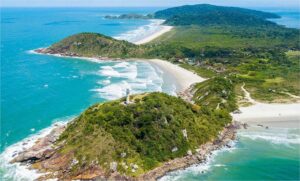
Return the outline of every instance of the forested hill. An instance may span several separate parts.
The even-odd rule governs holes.
[[[252,25],[256,26],[261,25],[275,25],[275,23],[269,21],[266,19],[273,18],[280,18],[278,15],[271,13],[253,10],[241,8],[231,7],[216,6],[207,4],[200,4],[198,5],[188,5],[177,7],[167,9],[156,12],[154,16],[160,19],[166,19],[166,24],[173,25],[189,25],[193,24],[202,25]]]

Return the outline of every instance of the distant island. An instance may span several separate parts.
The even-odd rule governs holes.
[[[107,15],[103,18],[110,19],[152,19],[154,18],[152,14],[143,15],[139,14],[123,14],[121,15],[114,16],[112,15]]]
[[[40,179],[54,178],[65,179],[76,179],[151,180],[156,179],[171,171],[204,161],[206,157],[211,151],[227,145],[235,136],[236,129],[242,126],[248,127],[232,121],[232,113],[239,114],[239,107],[252,105],[250,94],[256,100],[263,102],[298,102],[300,93],[299,76],[300,69],[299,65],[300,49],[299,30],[283,27],[267,20],[271,18],[280,18],[276,14],[240,8],[224,7],[204,4],[171,8],[154,13],[153,18],[165,19],[164,24],[174,26],[172,30],[147,44],[137,45],[123,40],[119,40],[96,33],[80,33],[66,38],[46,48],[36,50],[37,53],[76,57],[86,57],[102,59],[116,58],[125,60],[134,58],[145,59],[161,59],[174,63],[208,80],[196,83],[187,89],[179,93],[177,97],[167,95],[163,93],[147,93],[129,96],[121,99],[92,106],[65,127],[60,127],[34,147],[18,155],[12,162],[29,162],[31,167],[48,173]],[[120,18],[129,17],[143,17],[136,15],[125,15]]]

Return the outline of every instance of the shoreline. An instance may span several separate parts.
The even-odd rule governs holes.
[[[231,113],[233,120],[240,121],[238,122],[246,123],[252,126],[258,126],[256,125],[263,126],[271,127],[292,128],[300,128],[300,112],[296,111],[300,109],[300,102],[294,103],[288,103],[284,104],[276,103],[262,103],[257,101],[253,99],[248,91],[244,88],[245,82],[240,89],[244,92],[244,98],[253,105],[246,107],[239,107],[240,113],[234,114],[236,113]]]
[[[190,71],[168,61],[160,59],[148,59],[140,58],[122,59],[118,58],[98,57],[86,57],[76,56],[57,54],[43,53],[44,48],[40,48],[35,50],[29,51],[32,53],[53,56],[67,58],[73,58],[85,60],[94,62],[99,63],[97,62],[112,61],[140,61],[149,63],[150,65],[158,68],[163,71],[170,81],[170,79],[175,80],[174,84],[176,85],[176,90],[177,94],[180,92],[187,90],[190,86],[196,83],[205,81],[206,79],[201,77],[198,75]]]
[[[147,36],[139,40],[132,42],[133,43],[137,45],[140,45],[145,44],[157,38],[165,33],[166,33],[173,29],[173,27],[172,26],[160,25],[158,25],[162,28],[161,29],[155,32],[154,33]]]
[[[126,180],[156,180],[161,178],[170,172],[177,170],[184,169],[193,165],[198,164],[205,164],[208,160],[213,151],[219,150],[223,148],[231,148],[231,142],[235,140],[236,136],[237,130],[242,128],[244,126],[237,122],[233,122],[226,126],[223,130],[219,132],[218,136],[214,139],[206,143],[199,146],[194,153],[187,154],[186,156],[173,159],[166,162],[163,162],[161,166],[155,168],[135,178],[133,177],[127,177],[116,171],[109,174],[110,175],[104,174],[103,176],[104,171],[97,167],[94,174],[92,174],[88,171],[80,174],[69,179],[75,179],[82,178],[92,180],[100,178],[101,179],[116,180],[119,178]],[[28,169],[28,172],[32,171],[36,173],[35,179],[39,180],[48,179],[55,179],[57,175],[56,174],[52,175],[51,172],[45,172],[45,169],[48,167],[52,168],[51,161],[47,161],[53,156],[55,157],[56,150],[60,147],[59,145],[53,146],[54,142],[58,139],[60,134],[66,129],[66,124],[59,124],[61,125],[56,125],[51,129],[47,130],[47,134],[43,134],[43,136],[37,137],[32,145],[26,149],[24,149],[20,152],[15,154],[10,161],[10,164],[17,164],[25,168],[22,169]],[[41,168],[34,166],[36,164],[45,165]]]
[[[160,68],[160,69],[174,80],[175,80],[176,87],[177,93],[180,92],[182,92],[190,88],[190,86],[196,83],[202,82],[206,80],[206,79],[203,78],[192,72],[177,65],[167,61],[159,59],[145,59],[141,61],[144,61],[149,63],[153,66],[156,66]]]
[[[296,111],[300,109],[300,103],[279,104],[275,104],[259,103],[257,102],[252,105],[247,107],[241,107],[239,108],[241,112],[240,114],[231,114],[234,120],[254,126],[261,125],[270,127],[293,128],[297,127],[298,129],[300,126],[300,112]]]

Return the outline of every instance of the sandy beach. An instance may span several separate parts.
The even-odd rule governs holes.
[[[172,77],[175,81],[177,85],[177,91],[183,91],[189,88],[192,84],[206,80],[206,79],[203,78],[194,73],[183,68],[175,64],[171,63],[170,62],[158,59],[151,59],[147,60],[144,60],[155,66],[156,66],[160,68],[165,73]]]
[[[161,26],[161,29],[158,31],[150,35],[145,37],[142,39],[132,43],[135,43],[133,44],[139,45],[147,43],[151,41],[165,33],[169,31],[174,27],[170,26]]]
[[[242,107],[240,108],[241,114],[232,114],[234,120],[249,124],[250,125],[256,125],[260,124],[265,126],[282,127],[287,128],[300,127],[300,112],[297,110],[300,110],[300,105],[299,103],[289,104],[271,104],[261,103],[257,103],[253,105],[248,107]]]
[[[265,126],[279,127],[286,128],[300,128],[300,103],[281,104],[277,104],[273,103],[272,104],[262,103],[255,100],[251,98],[250,93],[245,89],[243,84],[241,88],[244,93],[245,97],[252,105],[247,107],[240,107],[241,114],[232,114],[234,120],[251,125],[257,125],[259,124]]]

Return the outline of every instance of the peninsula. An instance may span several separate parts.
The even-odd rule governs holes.
[[[280,26],[268,20],[270,18],[280,18],[275,14],[241,8],[225,7],[204,4],[171,8],[154,13],[153,17],[165,20],[164,25],[173,27],[170,31],[147,43],[139,45],[122,40],[117,40],[107,36],[95,33],[80,33],[66,38],[46,48],[35,50],[39,53],[76,57],[87,57],[101,59],[141,59],[152,62],[168,71],[173,72],[172,67],[164,66],[162,62],[156,62],[152,59],[161,59],[166,60],[190,71],[192,82],[182,83],[183,91],[179,93],[179,97],[170,96],[163,93],[147,93],[129,96],[130,104],[123,98],[118,100],[94,105],[89,108],[65,127],[61,127],[50,136],[38,141],[36,146],[17,155],[11,162],[31,163],[31,168],[47,173],[40,179],[56,178],[69,180],[73,179],[154,180],[170,171],[205,161],[206,155],[212,151],[228,144],[235,136],[236,129],[242,125],[233,122],[231,114],[238,114],[240,107],[255,104],[252,99],[265,103],[285,103],[298,102],[300,93],[299,77],[300,69],[299,63],[300,49],[299,30]],[[176,78],[187,79],[190,77]]]

